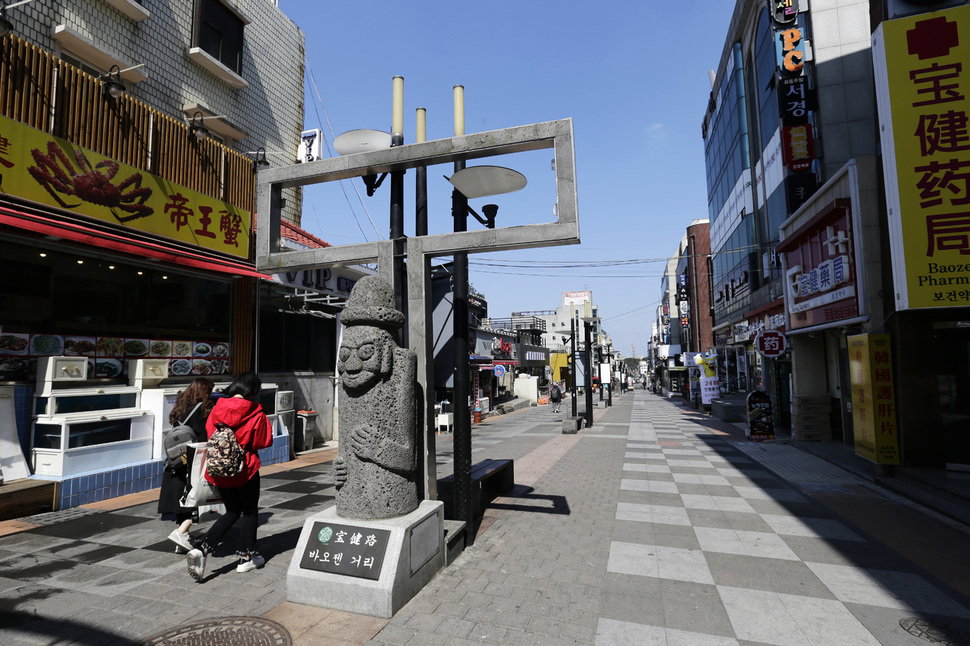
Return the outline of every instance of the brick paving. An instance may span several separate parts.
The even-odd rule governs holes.
[[[723,423],[641,390],[615,397],[613,408],[596,407],[593,427],[572,435],[561,434],[562,414],[540,405],[473,425],[473,459],[514,458],[517,491],[490,504],[475,541],[389,621],[285,601],[286,572],[305,517],[333,505],[332,449],[263,470],[259,546],[267,561],[265,568],[246,574],[235,573],[231,540],[211,558],[204,584],[194,584],[166,537],[172,525],[156,518],[152,491],[64,512],[0,523],[0,626],[3,644],[130,644],[196,622],[236,617],[262,618],[282,627],[293,644],[698,644],[702,645],[929,644],[915,634],[921,630],[945,636],[939,643],[970,643],[970,560],[962,558],[970,546],[966,528],[937,518],[880,491],[871,482],[784,442],[752,444],[735,425]],[[451,436],[437,436],[439,477],[451,473]],[[245,643],[241,637],[208,643]]]

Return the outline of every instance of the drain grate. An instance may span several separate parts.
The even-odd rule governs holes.
[[[261,646],[292,646],[292,637],[283,626],[273,621],[261,618],[235,616],[194,621],[156,634],[141,641],[142,646]]]
[[[952,626],[932,622],[922,618],[912,617],[899,620],[899,624],[905,631],[930,643],[948,646],[958,646],[970,643],[970,633]]]

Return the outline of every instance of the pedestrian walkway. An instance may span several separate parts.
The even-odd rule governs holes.
[[[205,583],[194,584],[166,537],[172,526],[157,519],[153,499],[127,499],[0,525],[0,570],[0,643],[7,644],[151,644],[472,644],[861,645],[970,644],[970,572],[965,558],[970,542],[966,530],[883,494],[873,484],[785,443],[750,444],[739,429],[642,390],[615,396],[613,407],[596,406],[593,427],[562,435],[563,412],[556,414],[548,404],[490,418],[472,427],[473,460],[514,458],[517,490],[490,504],[473,543],[388,621],[286,602],[285,576],[304,518],[333,504],[332,451],[263,470],[259,541],[267,566],[244,575],[234,572],[233,535],[211,560]],[[437,435],[439,476],[452,472],[451,436]]]

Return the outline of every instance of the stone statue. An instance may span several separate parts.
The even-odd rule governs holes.
[[[392,288],[378,277],[369,276],[357,281],[341,318],[346,327],[339,350],[338,362],[341,439],[337,458],[334,463],[337,492],[337,514],[345,518],[362,519],[384,519],[407,514],[418,508],[416,425],[416,354],[398,346],[390,331],[403,326],[405,316],[395,309]]]

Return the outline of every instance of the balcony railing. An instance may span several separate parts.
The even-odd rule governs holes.
[[[488,329],[497,330],[503,330],[513,332],[542,333],[546,331],[546,320],[534,316],[520,315],[512,315],[511,317],[499,318],[488,318],[482,320],[482,325]]]
[[[254,207],[255,175],[251,158],[211,139],[199,140],[190,136],[187,125],[127,95],[114,99],[103,98],[101,81],[12,34],[2,39],[3,58],[0,64],[0,114],[97,153],[251,212]]]

